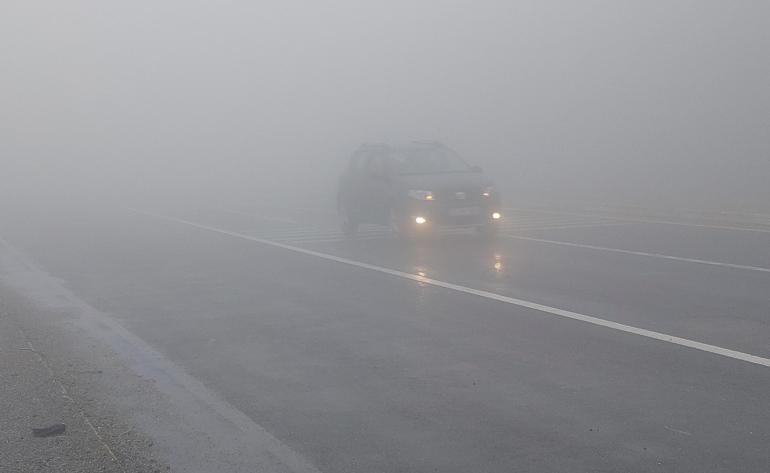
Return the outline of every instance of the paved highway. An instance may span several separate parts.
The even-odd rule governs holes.
[[[502,234],[493,241],[483,241],[464,231],[446,231],[435,240],[404,244],[377,227],[364,228],[357,240],[344,240],[324,210],[242,205],[199,208],[149,208],[9,214],[0,235],[90,307],[132,335],[115,350],[176,377],[176,388],[163,391],[171,398],[193,392],[256,444],[267,442],[288,471],[356,472],[706,472],[770,472],[770,229],[762,226],[694,225],[596,214],[508,209]],[[212,456],[228,435],[215,429],[210,434]],[[154,349],[158,356],[131,355],[131,343],[137,351]],[[234,472],[246,466],[245,456],[229,465]]]

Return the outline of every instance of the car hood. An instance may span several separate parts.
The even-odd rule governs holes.
[[[396,181],[400,187],[407,189],[427,190],[435,192],[481,188],[492,185],[491,179],[480,173],[475,173],[469,172],[467,173],[420,174],[410,175],[402,175],[396,176]]]

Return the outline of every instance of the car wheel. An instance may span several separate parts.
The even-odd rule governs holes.
[[[478,236],[489,239],[493,238],[498,234],[500,229],[498,224],[492,223],[488,223],[483,225],[476,228],[476,232]]]
[[[402,240],[409,239],[410,235],[409,234],[404,227],[403,218],[395,211],[391,208],[389,215],[389,227],[390,231],[393,236]]]
[[[348,207],[344,205],[340,205],[338,209],[339,219],[341,229],[346,238],[355,238],[357,234],[359,225],[358,221]]]

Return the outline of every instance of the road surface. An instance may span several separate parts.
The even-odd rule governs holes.
[[[262,470],[341,472],[768,472],[770,461],[770,229],[764,226],[694,225],[597,214],[508,209],[500,237],[485,242],[464,231],[444,232],[437,240],[404,244],[377,227],[366,227],[355,241],[343,239],[326,211],[241,205],[198,208],[124,208],[9,214],[0,235],[41,273],[49,276],[103,328],[91,332],[145,377],[160,379],[158,388],[172,404],[178,396],[179,416],[190,416],[190,430],[210,427],[208,449],[212,459],[233,437],[276,460]],[[6,269],[5,282],[35,301],[34,283]],[[240,472],[254,459],[243,453],[221,469]],[[187,441],[181,429],[178,438],[166,432],[160,443],[172,450]],[[207,408],[222,424],[202,420]]]

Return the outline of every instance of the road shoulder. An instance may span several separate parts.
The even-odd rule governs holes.
[[[152,440],[139,432],[125,414],[114,408],[109,393],[102,389],[103,385],[115,379],[107,359],[78,356],[74,351],[76,344],[40,324],[34,309],[4,287],[0,292],[0,378],[3,388],[0,392],[0,409],[3,413],[0,430],[0,470],[9,472],[66,471],[89,472],[156,472],[168,470],[163,462],[157,459]],[[62,423],[66,429],[59,434],[43,437],[34,437],[32,429],[47,427]]]
[[[0,299],[5,314],[32,344],[34,354],[39,354],[43,369],[47,372],[46,363],[51,369],[49,383],[62,385],[73,400],[73,409],[91,419],[96,440],[114,463],[106,466],[82,467],[54,471],[132,471],[219,472],[262,471],[278,473],[318,473],[317,469],[301,455],[291,449],[202,383],[167,359],[164,355],[123,327],[115,315],[106,313],[78,298],[59,280],[38,267],[35,262],[0,238]],[[12,399],[23,399],[17,393]]]

